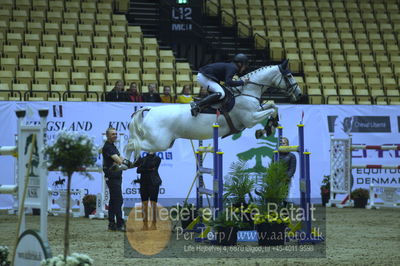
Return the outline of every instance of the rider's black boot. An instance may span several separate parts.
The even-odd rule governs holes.
[[[218,101],[221,95],[220,93],[213,93],[201,99],[200,101],[191,103],[191,110],[192,116],[197,116],[200,111],[200,108],[214,103]]]

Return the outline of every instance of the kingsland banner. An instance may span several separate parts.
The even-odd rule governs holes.
[[[400,144],[400,106],[287,105],[279,105],[280,124],[284,127],[283,135],[289,139],[291,145],[299,145],[297,124],[303,120],[305,135],[305,149],[311,153],[311,197],[320,199],[320,188],[323,177],[330,174],[330,135],[337,137],[348,137],[347,133],[352,134],[353,144],[382,145]],[[3,135],[0,139],[0,146],[15,146],[17,127],[16,109],[27,109],[28,123],[39,123],[37,109],[48,108],[49,114],[47,121],[47,142],[51,143],[60,130],[78,131],[93,137],[100,148],[104,142],[104,133],[109,126],[124,134],[119,136],[123,145],[129,136],[128,126],[132,113],[143,106],[155,106],[160,104],[147,103],[73,102],[0,102],[0,131]],[[198,146],[198,141],[178,139],[172,148],[158,153],[162,160],[159,171],[163,182],[160,191],[160,198],[186,198],[196,173],[196,162],[193,152]],[[274,136],[255,139],[255,130],[264,128],[261,123],[251,129],[246,129],[242,133],[220,139],[219,145],[223,154],[223,174],[228,175],[231,163],[240,159],[248,160],[248,168],[257,176],[256,172],[263,171],[270,162],[278,139]],[[353,169],[354,184],[353,189],[360,187],[368,188],[371,183],[393,186],[400,186],[400,169]],[[385,151],[367,150],[352,151],[353,164],[361,165],[368,164],[399,165],[400,152],[392,150]],[[103,177],[101,173],[92,173],[92,180],[75,173],[72,179],[72,189],[85,189],[86,193],[95,194],[101,192]],[[132,203],[140,201],[139,186],[133,182],[138,176],[134,168],[123,173],[123,195],[125,200]],[[15,158],[10,156],[0,156],[0,184],[15,184]],[[48,187],[54,191],[66,188],[65,176],[58,172],[50,172],[48,176]],[[297,153],[297,168],[290,187],[290,198],[299,198],[299,161]],[[0,195],[0,208],[12,208],[13,200],[12,195]],[[212,168],[212,154],[208,154],[203,165]],[[212,189],[212,177],[205,174],[204,179],[207,187]],[[212,140],[205,140],[203,146],[212,145]],[[99,154],[97,163],[101,168],[102,158]],[[195,197],[195,188],[189,196]]]

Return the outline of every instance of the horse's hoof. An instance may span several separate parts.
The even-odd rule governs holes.
[[[265,131],[261,129],[257,130],[256,130],[255,134],[255,138],[258,139],[259,139],[264,135]]]

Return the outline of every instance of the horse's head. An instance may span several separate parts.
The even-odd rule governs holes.
[[[300,87],[294,78],[288,66],[289,61],[290,60],[286,59],[279,65],[279,69],[282,76],[282,78],[279,82],[278,87],[284,90],[286,94],[290,97],[291,101],[294,102],[298,101],[302,95],[301,89]]]

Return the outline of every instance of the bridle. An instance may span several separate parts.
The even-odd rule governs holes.
[[[291,83],[289,80],[289,79],[288,75],[292,75],[290,74],[286,74],[286,75],[282,73],[281,76],[281,78],[278,84],[278,86],[281,84],[282,80],[284,81],[287,89],[286,92],[289,96],[294,95],[295,88],[299,85],[298,84],[297,82]],[[263,84],[250,81],[247,83],[252,84],[258,86],[259,86],[261,91],[263,91],[265,87],[266,89],[267,90],[273,88],[275,88],[267,85],[268,84]],[[246,96],[256,98],[260,103],[262,99],[255,96],[247,94],[241,92],[241,90],[236,89],[236,91],[240,94],[236,96],[238,96],[243,95],[241,96]]]

